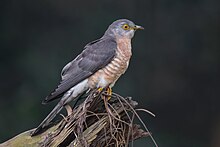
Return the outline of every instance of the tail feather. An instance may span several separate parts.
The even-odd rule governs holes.
[[[55,106],[55,107],[49,114],[42,122],[34,131],[35,132],[32,132],[31,136],[34,136],[40,133],[42,130],[43,129],[49,125],[49,124],[56,116],[62,109],[63,108],[63,104],[59,103]]]

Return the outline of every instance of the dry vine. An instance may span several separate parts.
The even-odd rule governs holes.
[[[98,93],[96,89],[87,96],[84,102],[74,108],[72,114],[68,116],[63,118],[58,124],[50,128],[43,133],[31,138],[32,139],[37,139],[37,141],[32,141],[34,146],[49,147],[47,146],[56,147],[61,147],[65,146],[72,147],[101,147],[105,146],[112,147],[121,147],[128,146],[129,142],[132,142],[137,139],[146,136],[150,136],[157,147],[156,143],[147,129],[147,128],[141,119],[138,115],[134,108],[137,106],[137,102],[134,101],[130,98],[125,98],[115,93],[111,94],[111,99],[108,100],[109,96],[107,95],[105,91],[99,92]],[[145,130],[140,129],[140,125],[134,124],[134,118],[137,117],[145,128]],[[0,146],[7,145],[7,142],[0,145]],[[144,109],[143,109],[139,109],[139,110],[148,112]],[[28,134],[30,137],[30,130]],[[8,140],[10,141],[14,139]]]

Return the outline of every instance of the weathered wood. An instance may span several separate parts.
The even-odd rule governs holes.
[[[102,92],[92,91],[81,104],[74,108],[72,114],[68,116],[63,118],[58,124],[53,125],[42,133],[38,135],[31,137],[30,135],[33,129],[20,134],[13,138],[1,144],[0,143],[0,147],[12,146],[13,147],[55,147],[59,146],[80,147],[85,147],[89,146],[93,147],[112,146],[128,146],[128,143],[138,138],[150,135],[149,132],[142,130],[139,125],[134,124],[133,121],[135,116],[134,109],[138,104],[130,98],[124,98],[118,95],[113,93],[110,100],[107,99],[109,98],[104,91]]]

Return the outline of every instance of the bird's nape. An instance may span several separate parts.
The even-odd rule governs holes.
[[[93,41],[85,46],[83,51],[73,60],[66,65],[62,71],[61,75],[62,79],[60,83],[54,91],[45,99],[44,104],[58,98],[62,98],[59,102],[55,107],[37,128],[32,135],[36,134],[49,125],[54,118],[62,109],[66,105],[75,99],[80,95],[88,91],[89,89],[104,88],[108,87],[109,85],[113,86],[122,74],[124,74],[128,67],[131,56],[131,40],[134,35],[135,31],[143,29],[143,27],[136,25],[131,21],[127,19],[121,19],[114,22],[109,26],[104,35],[100,39]]]

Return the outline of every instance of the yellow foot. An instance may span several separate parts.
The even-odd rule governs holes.
[[[106,90],[106,92],[104,96],[107,98],[108,101],[111,97],[112,95],[112,90],[109,86]],[[103,91],[103,88],[98,88],[98,90],[97,90],[99,93]]]
[[[107,97],[107,98],[109,101],[112,95],[112,90],[109,86],[106,91],[108,96]]]
[[[98,88],[98,90],[97,90],[99,93],[102,92],[103,88]]]

